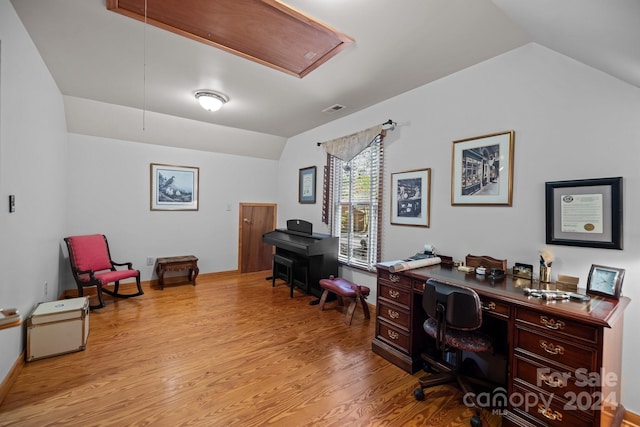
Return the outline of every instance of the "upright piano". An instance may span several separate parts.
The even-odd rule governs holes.
[[[298,219],[289,219],[287,223],[287,229],[279,229],[263,234],[263,242],[275,246],[277,254],[297,260],[301,266],[307,266],[308,292],[320,298],[322,291],[319,284],[320,279],[327,278],[331,275],[338,276],[338,237],[312,232],[312,223]],[[301,282],[305,272],[294,269],[294,283]]]

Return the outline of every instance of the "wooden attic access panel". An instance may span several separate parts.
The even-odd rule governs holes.
[[[352,43],[353,39],[276,0],[146,0],[146,20],[145,16],[145,0],[106,0],[107,9],[175,33],[216,47],[259,63],[302,78]]]

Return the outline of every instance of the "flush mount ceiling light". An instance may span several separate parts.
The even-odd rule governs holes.
[[[229,101],[229,97],[219,92],[208,90],[199,90],[195,92],[195,97],[203,108],[208,111],[218,111],[223,105]]]

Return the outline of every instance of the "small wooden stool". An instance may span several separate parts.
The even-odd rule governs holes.
[[[329,279],[322,279],[319,281],[320,285],[324,290],[320,300],[320,310],[323,310],[329,292],[336,294],[339,306],[344,306],[344,299],[350,299],[350,304],[346,312],[345,321],[346,325],[351,325],[355,309],[359,299],[361,302],[365,319],[370,319],[369,309],[365,299],[371,291],[368,287],[355,284],[343,278],[335,278],[332,274]]]

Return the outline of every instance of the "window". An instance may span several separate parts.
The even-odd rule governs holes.
[[[339,237],[339,261],[350,266],[373,270],[375,264],[379,261],[380,244],[383,150],[382,135],[378,135],[371,144],[349,162],[344,161],[336,157],[329,156],[329,184],[330,188],[329,205],[332,221],[332,235]]]

